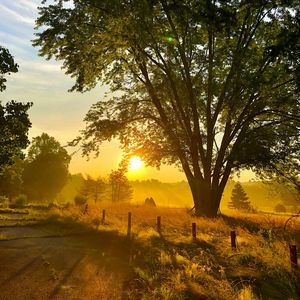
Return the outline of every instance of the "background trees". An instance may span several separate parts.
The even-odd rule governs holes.
[[[111,188],[111,201],[114,202],[129,201],[132,197],[132,195],[133,191],[128,179],[127,178],[124,173],[124,170],[120,169],[119,170],[113,171],[110,173],[109,178],[109,184]]]
[[[11,203],[13,198],[20,194],[23,190],[23,182],[22,175],[24,167],[24,163],[23,160],[18,157],[14,157],[12,165],[6,167],[2,173],[0,175],[0,195],[2,195],[6,196],[9,200]]]
[[[40,8],[37,26],[41,29],[33,45],[40,46],[40,54],[49,58],[53,57],[63,60],[66,72],[77,79],[72,90],[85,91],[94,87],[99,80],[110,84],[112,91],[121,91],[120,96],[93,105],[86,117],[87,127],[77,142],[82,140],[83,155],[93,151],[99,152],[99,146],[104,140],[118,137],[127,155],[138,154],[150,165],[158,166],[162,163],[176,163],[184,171],[192,193],[197,215],[216,216],[219,207],[223,191],[231,173],[241,168],[251,168],[257,171],[274,173],[279,165],[284,165],[292,153],[298,158],[300,121],[299,112],[299,94],[300,78],[299,55],[300,51],[299,10],[296,1],[192,1],[166,0],[128,1],[106,0],[99,2],[87,0],[73,0],[74,5],[65,7],[63,1]]]
[[[34,138],[28,152],[23,174],[24,185],[25,191],[29,198],[33,200],[46,201],[52,201],[58,192],[62,189],[66,182],[69,174],[68,169],[69,163],[71,158],[63,147],[52,137],[45,133],[41,134],[43,135]]]
[[[79,193],[87,199],[89,199],[93,200],[96,205],[98,201],[102,201],[107,188],[105,181],[101,178],[99,177],[95,179],[93,178],[89,175],[87,175],[87,179],[83,179],[83,183]]]
[[[31,125],[27,111],[32,105],[32,103],[25,103],[17,102],[12,100],[4,105],[0,103],[0,174],[3,172],[5,167],[12,164],[14,156],[22,156],[21,150],[26,148],[29,144],[28,135],[28,131]],[[14,61],[13,57],[8,50],[0,45],[0,92],[6,89],[6,81],[5,75],[8,75],[12,72],[18,72],[18,65]]]

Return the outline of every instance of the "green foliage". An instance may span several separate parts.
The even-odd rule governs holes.
[[[26,148],[29,144],[28,135],[28,131],[31,126],[27,111],[33,105],[30,103],[23,103],[14,101],[10,101],[3,105],[0,102],[0,174],[4,172],[5,167],[11,165],[14,161],[14,157],[18,156],[23,157],[21,150]]]
[[[236,209],[244,211],[250,211],[252,210],[249,199],[241,184],[238,181],[234,186],[233,190],[232,191],[231,200],[228,204],[228,207],[232,209]]]
[[[26,207],[26,206],[28,202],[27,196],[25,194],[21,194],[19,195],[15,198],[15,199],[14,203],[16,208],[22,208]]]
[[[0,194],[7,196],[11,201],[13,197],[14,197],[21,193],[23,189],[23,184],[22,175],[23,171],[24,163],[22,159],[17,156],[13,158],[13,162],[15,162],[11,165],[6,167],[2,173],[0,173]]]
[[[4,75],[9,75],[11,72],[16,73],[18,70],[18,66],[15,62],[12,55],[9,53],[8,49],[5,48],[0,45],[0,92],[1,92],[6,89],[5,83],[7,81]]]
[[[12,100],[4,105],[0,103],[0,176],[6,167],[14,163],[13,157],[23,155],[21,150],[26,148],[29,143],[28,136],[28,131],[31,126],[27,111],[32,105],[32,103],[23,103]],[[18,66],[14,61],[13,57],[8,50],[0,45],[0,92],[4,91],[7,88],[5,84],[7,80],[4,76],[14,72],[14,73],[18,71]]]
[[[241,168],[252,168],[256,170],[273,173],[278,165],[283,165],[289,157],[299,157],[299,130],[300,126],[299,105],[300,76],[299,59],[300,48],[299,11],[296,1],[186,1],[173,0],[157,1],[128,1],[106,0],[99,2],[87,0],[73,0],[73,6],[65,6],[65,0],[40,7],[37,23],[38,32],[34,45],[40,47],[40,55],[63,60],[66,73],[77,79],[72,89],[82,92],[94,88],[99,81],[110,84],[112,91],[120,91],[119,96],[94,104],[86,116],[87,127],[73,145],[82,141],[83,154],[87,155],[92,151],[98,152],[103,141],[118,137],[127,155],[139,154],[148,165],[158,166],[162,163],[175,163],[181,166],[186,175],[194,198],[196,213],[211,216],[216,216],[224,188],[232,172]]]
[[[68,168],[71,157],[70,157],[65,149],[52,137],[45,133],[41,134],[43,135],[34,138],[28,151],[28,155],[24,167],[23,178],[25,191],[29,198],[33,200],[44,201],[48,202],[53,200],[55,197],[61,190],[66,183],[69,175]]]
[[[276,212],[280,212],[285,213],[286,212],[286,208],[283,204],[279,203],[275,205],[274,210]]]
[[[87,202],[87,197],[83,195],[76,195],[74,198],[74,202],[76,206],[81,206],[86,204]]]

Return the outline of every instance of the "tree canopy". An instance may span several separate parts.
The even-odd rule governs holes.
[[[298,1],[286,0],[237,1],[185,0],[129,0],[73,0],[71,6],[68,0],[60,0],[48,5],[44,0],[36,24],[40,29],[34,42],[44,57],[63,60],[66,73],[75,78],[76,82],[71,90],[83,92],[94,88],[98,82],[110,84],[112,91],[119,91],[118,96],[94,104],[86,116],[87,127],[77,141],[82,141],[83,153],[98,152],[103,141],[118,137],[127,155],[139,154],[149,165],[158,166],[162,163],[177,164],[185,173],[194,199],[196,215],[216,216],[224,188],[231,173],[241,168],[274,171],[279,164],[284,165],[288,157],[299,158],[299,140],[300,118],[299,114],[300,68],[300,15]]]
[[[0,101],[0,174],[4,172],[5,167],[13,164],[13,156],[22,156],[21,150],[26,148],[29,144],[28,135],[28,131],[31,126],[31,123],[27,112],[32,105],[32,103],[23,103],[12,100],[3,105]],[[0,45],[0,92],[6,89],[6,81],[5,75],[8,75],[12,72],[18,72],[18,66],[14,61],[13,57],[8,50]]]
[[[28,152],[24,167],[23,178],[25,191],[29,198],[33,200],[44,201],[52,201],[54,198],[61,190],[67,181],[69,173],[68,171],[69,163],[71,158],[63,147],[52,137],[45,133],[41,134],[43,135],[34,138]]]
[[[6,85],[5,84],[7,80],[4,75],[8,75],[12,72],[14,73],[18,71],[18,65],[19,64],[15,63],[13,56],[10,54],[9,50],[5,48],[0,45],[0,92],[6,89]]]

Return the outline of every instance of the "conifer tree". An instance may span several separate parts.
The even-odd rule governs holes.
[[[239,182],[237,182],[234,187],[232,191],[231,197],[231,201],[228,203],[228,207],[231,209],[236,209],[246,211],[250,211],[252,208],[248,197],[245,191],[242,186]]]

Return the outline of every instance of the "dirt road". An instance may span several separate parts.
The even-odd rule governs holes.
[[[1,228],[1,234],[5,236],[10,240],[0,242],[0,300],[6,300],[81,299],[89,300],[96,299],[126,299],[126,281],[133,275],[129,262],[129,246],[125,239],[112,232],[87,233],[70,236],[55,236],[44,227],[13,227],[11,228]]]

